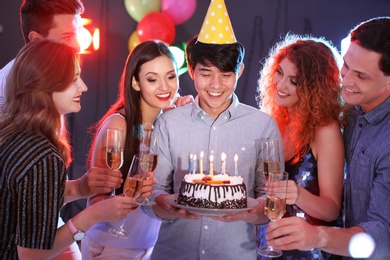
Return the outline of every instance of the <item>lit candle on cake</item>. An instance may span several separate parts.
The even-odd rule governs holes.
[[[195,153],[193,156],[193,169],[192,174],[195,174],[196,172],[196,167],[197,157]]]
[[[189,160],[189,172],[191,175],[193,168],[193,163],[194,165],[193,159],[193,155],[191,152]]]
[[[235,165],[234,163],[235,173],[234,171],[234,176],[238,176],[238,156],[239,155],[235,154],[234,159]]]
[[[202,150],[200,154],[199,164],[200,170],[200,174],[203,174],[203,158],[204,154]]]
[[[224,175],[226,171],[226,154],[222,152],[221,157],[222,164],[221,167],[221,174]]]
[[[214,164],[213,166],[214,162],[214,156],[212,155],[210,155],[210,166],[209,175],[212,176],[213,176],[213,170]]]

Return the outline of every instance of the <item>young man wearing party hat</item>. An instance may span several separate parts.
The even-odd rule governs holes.
[[[260,147],[261,140],[271,138],[280,140],[280,136],[276,123],[271,117],[255,108],[240,103],[234,92],[237,82],[243,71],[244,48],[236,39],[223,0],[212,0],[199,35],[188,42],[187,55],[190,76],[194,81],[195,88],[198,94],[194,102],[162,114],[156,122],[154,132],[157,142],[156,152],[160,155],[155,175],[156,182],[152,197],[158,204],[144,208],[146,213],[163,221],[151,259],[256,259],[255,225],[264,223],[268,221],[264,214],[264,200],[259,198],[264,195],[264,178],[259,169]],[[221,153],[226,153],[226,172],[232,176],[234,172],[233,155],[238,154],[238,174],[243,178],[247,188],[248,197],[259,199],[259,204],[250,210],[231,215],[207,217],[189,213],[187,210],[177,208],[166,202],[165,197],[178,193],[184,176],[188,171],[190,154],[198,154],[198,159],[201,151],[204,151],[204,159],[214,156],[215,172],[219,173],[220,157]],[[204,172],[209,172],[208,160],[204,160]]]

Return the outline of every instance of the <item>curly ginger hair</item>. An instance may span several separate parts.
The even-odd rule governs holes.
[[[279,42],[271,49],[269,54],[260,73],[260,78],[258,82],[258,91],[259,107],[264,111],[271,115],[276,121],[282,135],[288,134],[291,139],[294,143],[294,163],[298,162],[307,150],[314,137],[316,128],[329,125],[335,119],[342,127],[344,123],[343,114],[343,102],[341,96],[341,85],[340,68],[342,63],[342,59],[336,48],[329,42],[322,38],[292,34],[290,33],[285,36],[283,40]],[[294,106],[294,114],[290,114],[287,107],[282,107],[275,103],[276,87],[274,81],[274,77],[279,65],[284,58],[288,59],[297,67],[297,95],[299,100]],[[287,134],[287,126],[290,126],[289,131]]]

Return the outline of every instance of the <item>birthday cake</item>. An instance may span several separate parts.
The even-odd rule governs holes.
[[[230,209],[247,208],[247,196],[246,187],[241,176],[229,176],[226,174],[213,175],[213,176],[202,174],[186,174],[182,182],[178,197],[178,203],[182,205],[201,208],[220,209]]]

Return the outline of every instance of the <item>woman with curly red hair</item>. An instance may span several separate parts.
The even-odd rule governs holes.
[[[282,136],[284,151],[285,168],[289,175],[287,201],[287,211],[284,217],[297,216],[301,217],[311,224],[318,225],[336,226],[342,204],[344,149],[341,129],[343,125],[343,109],[341,97],[341,80],[340,75],[341,57],[331,43],[322,38],[289,34],[272,48],[260,74],[259,87],[259,104],[261,109],[273,116],[277,123]],[[324,259],[332,259],[336,257],[316,249],[309,251],[284,251],[282,258],[296,259],[319,257],[320,253]],[[260,240],[265,244],[265,239]]]

